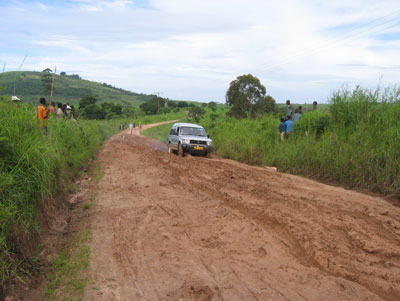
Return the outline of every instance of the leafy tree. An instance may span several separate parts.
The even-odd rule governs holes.
[[[136,118],[137,116],[136,108],[132,106],[132,104],[126,101],[122,101],[121,104],[122,110],[122,114],[123,114],[127,117],[131,117]]]
[[[275,113],[277,110],[276,102],[273,97],[272,97],[268,95],[260,99],[254,104],[251,117],[260,117],[270,113]]]
[[[117,115],[121,115],[122,113],[122,106],[119,104],[113,104],[110,110],[112,112],[116,114]]]
[[[97,100],[94,96],[90,95],[86,95],[82,97],[81,98],[79,102],[79,107],[80,109],[84,109],[86,106],[90,105],[94,105],[97,101]]]
[[[187,102],[183,101],[182,101],[178,102],[178,103],[177,107],[181,108],[184,107],[188,107],[188,106]]]
[[[175,101],[168,101],[167,106],[170,107],[174,108],[178,106],[178,103]]]
[[[160,109],[164,107],[165,103],[165,100],[161,98],[159,99],[156,97],[140,105],[140,109],[147,114],[156,114],[158,111],[158,106],[160,106]]]
[[[111,112],[117,115],[121,115],[122,113],[122,106],[119,104],[112,103],[108,102],[105,102],[101,104],[101,108],[108,112]]]
[[[105,119],[107,113],[104,109],[100,107],[95,104],[90,104],[86,106],[85,106],[82,112],[82,116],[87,119]]]
[[[198,122],[202,116],[206,113],[205,109],[203,107],[195,106],[191,106],[188,112],[188,117],[191,118],[195,119],[196,122]]]
[[[167,106],[165,107],[164,107],[160,109],[160,113],[166,114],[170,112],[171,112],[172,108]]]
[[[42,71],[41,79],[43,87],[43,91],[45,94],[49,94],[51,93],[52,79],[52,70],[48,68],[47,68]],[[54,88],[53,86],[53,90],[54,92]]]
[[[81,77],[77,74],[73,74],[71,75],[68,76],[75,79],[79,79],[80,81]]]
[[[60,76],[66,76],[66,72],[62,72],[61,71]]]
[[[208,107],[214,112],[216,111],[217,107],[217,103],[213,101],[212,101],[208,103]]]
[[[200,105],[204,108],[207,107],[207,103],[203,103]]]
[[[226,94],[226,102],[231,108],[229,115],[233,116],[237,118],[245,118],[253,115],[252,111],[254,106],[258,101],[264,97],[266,92],[266,88],[261,84],[259,79],[250,74],[238,76],[236,80],[232,81],[228,90]]]
[[[103,102],[105,103],[101,103],[101,105],[100,105],[102,109],[107,110],[105,111],[110,111],[111,107],[112,109],[113,104],[109,102]]]

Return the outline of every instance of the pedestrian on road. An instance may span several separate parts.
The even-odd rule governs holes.
[[[133,125],[133,123],[131,122],[129,123],[130,135],[132,135]]]
[[[142,134],[142,124],[140,121],[138,127],[139,125],[139,132],[141,136]]]

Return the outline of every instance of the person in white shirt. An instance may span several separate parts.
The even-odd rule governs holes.
[[[133,124],[131,121],[129,124],[130,133],[132,136]]]

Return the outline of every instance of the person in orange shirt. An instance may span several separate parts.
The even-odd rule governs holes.
[[[40,98],[40,103],[37,109],[37,117],[39,121],[39,126],[42,131],[43,131],[44,135],[47,135],[47,120],[49,117],[49,111],[46,109],[45,104],[46,106],[46,101],[44,97]]]

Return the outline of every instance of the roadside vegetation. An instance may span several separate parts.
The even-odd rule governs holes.
[[[69,246],[60,252],[59,256],[52,264],[50,273],[47,277],[46,285],[44,291],[46,300],[83,300],[84,292],[86,287],[91,282],[86,273],[90,262],[90,249],[89,244],[92,234],[90,228],[86,228],[75,234]]]
[[[358,87],[354,90],[343,89],[332,94],[328,111],[319,109],[311,112],[304,112],[300,120],[295,123],[293,134],[282,143],[279,139],[279,117],[284,117],[283,113],[270,114],[260,118],[244,118],[238,119],[227,116],[222,110],[215,113],[207,114],[201,121],[214,141],[215,152],[223,157],[233,159],[250,164],[275,166],[284,171],[341,184],[348,188],[358,187],[376,192],[396,195],[400,194],[400,89],[396,87],[384,89],[369,90]]]
[[[111,126],[104,121],[102,125],[97,121],[57,121],[53,119],[49,119],[49,130],[47,135],[43,135],[39,130],[36,118],[36,108],[28,104],[12,104],[3,100],[0,104],[0,123],[4,126],[0,127],[0,271],[0,297],[3,293],[4,286],[11,280],[27,274],[33,273],[37,267],[37,263],[40,252],[40,246],[37,239],[40,231],[38,224],[39,209],[44,201],[68,190],[70,186],[70,180],[77,175],[79,170],[95,153],[103,141],[118,130],[117,126]]]

